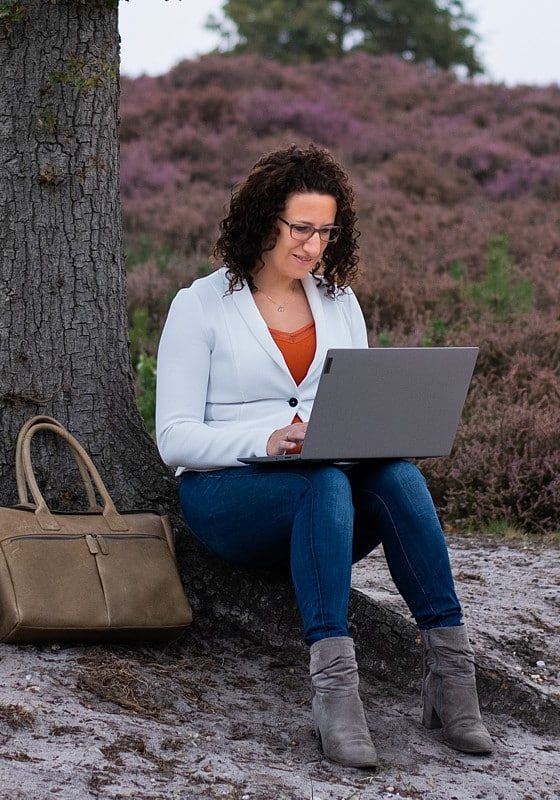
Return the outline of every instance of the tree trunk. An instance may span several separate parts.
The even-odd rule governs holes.
[[[0,16],[0,429],[0,505],[17,503],[14,469],[14,446],[20,425],[33,414],[48,414],[60,420],[88,449],[119,509],[150,507],[170,512],[179,536],[178,555],[189,598],[209,616],[256,629],[262,639],[286,634],[285,625],[296,613],[285,578],[277,584],[254,574],[240,575],[195,548],[186,535],[177,510],[176,483],[171,471],[163,465],[136,409],[128,347],[119,188],[118,127],[119,65],[117,11],[112,0],[62,1],[29,0],[11,5],[15,13],[4,28]],[[57,506],[74,505],[81,499],[79,477],[65,447],[49,438],[33,450],[35,470],[47,499]]]
[[[119,43],[116,2],[105,0],[47,2],[38,0],[11,3],[11,15],[0,20],[0,371],[0,502],[15,502],[14,443],[20,425],[33,414],[46,413],[57,418],[76,434],[92,455],[117,503],[124,507],[151,504],[170,491],[168,472],[162,467],[136,410],[128,347],[119,188],[118,113],[119,77]],[[68,489],[62,499],[69,503],[77,492],[77,482],[63,447],[53,445],[34,449],[34,460],[41,483]]]

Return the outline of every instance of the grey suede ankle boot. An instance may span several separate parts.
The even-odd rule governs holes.
[[[457,750],[468,753],[492,753],[494,748],[490,735],[481,720],[475,680],[474,654],[468,638],[467,629],[465,625],[454,627],[438,628],[421,631],[424,648],[424,664],[429,670],[423,681],[422,724],[429,729],[442,728],[443,738],[446,744]]]
[[[346,766],[357,767],[375,767],[377,763],[377,755],[371,739],[358,689],[359,682],[353,642],[350,637],[334,637],[321,640],[312,645],[310,651],[310,670],[313,692],[312,708],[316,732],[320,739],[325,756],[331,760]]]

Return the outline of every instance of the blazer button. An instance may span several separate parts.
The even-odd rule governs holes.
[[[288,400],[289,404],[292,408],[297,406],[298,405],[298,401],[297,398],[293,397]]]

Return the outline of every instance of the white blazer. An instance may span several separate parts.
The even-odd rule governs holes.
[[[366,325],[357,300],[350,288],[335,298],[329,297],[310,274],[302,281],[315,322],[317,346],[314,358],[306,376],[300,384],[296,384],[256,305],[248,285],[229,294],[225,267],[206,277],[196,280],[189,288],[180,290],[172,302],[159,345],[157,366],[156,421],[157,444],[162,458],[168,465],[178,467],[176,474],[189,470],[203,471],[224,467],[241,467],[238,457],[265,456],[268,439],[273,431],[290,424],[296,412],[304,423],[309,419],[327,348],[367,347]]]

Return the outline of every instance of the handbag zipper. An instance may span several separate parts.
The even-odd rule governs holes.
[[[112,539],[129,539],[131,538],[156,539],[160,541],[164,541],[161,537],[156,534],[144,533],[140,532],[136,533],[111,533],[102,534],[89,533],[77,534],[39,534],[19,535],[7,538],[4,542],[13,542],[21,540],[37,540],[42,541],[77,539],[84,539],[91,554],[96,556],[100,553],[104,555],[108,555],[109,551],[105,537]]]

